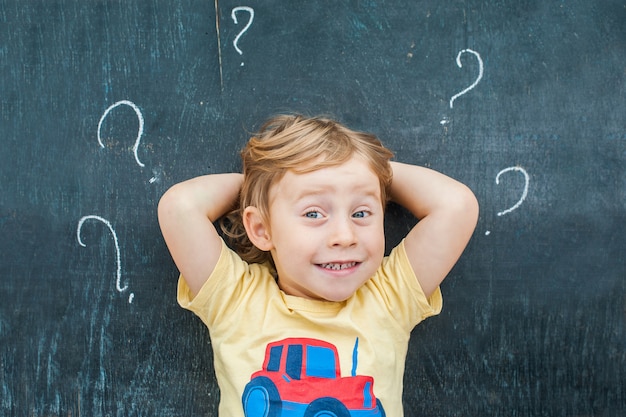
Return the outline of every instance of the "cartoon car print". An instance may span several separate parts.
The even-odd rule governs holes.
[[[375,396],[373,390],[374,377],[355,375],[358,344],[358,337],[354,347],[352,375],[348,377],[341,377],[338,352],[335,346],[324,341],[308,338],[288,338],[267,345],[262,369],[252,374],[250,382],[246,385],[242,397],[245,417],[364,417],[375,416],[384,417],[385,413],[381,403]]]

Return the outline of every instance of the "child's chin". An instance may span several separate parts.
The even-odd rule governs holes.
[[[355,290],[350,292],[344,292],[338,293],[326,294],[324,298],[326,301],[335,302],[343,302],[347,300],[355,294]]]

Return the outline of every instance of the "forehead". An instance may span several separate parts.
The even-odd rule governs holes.
[[[381,198],[380,180],[368,163],[361,158],[356,156],[339,165],[325,167],[302,173],[289,170],[283,176],[270,190],[270,195],[272,199],[277,196],[281,196],[291,200],[301,198],[307,195],[330,193],[335,192],[345,194],[355,194],[370,195],[380,200]]]

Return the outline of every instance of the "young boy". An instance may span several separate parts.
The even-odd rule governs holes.
[[[269,120],[242,151],[243,173],[204,175],[173,186],[160,200],[158,213],[164,239],[181,274],[178,290],[178,303],[197,314],[209,328],[214,355],[214,366],[221,394],[219,416],[402,416],[403,373],[410,332],[422,319],[440,313],[442,301],[439,285],[459,258],[477,223],[478,203],[468,187],[433,170],[390,161],[392,154],[372,135],[353,131],[330,119],[285,115]],[[419,220],[401,243],[385,258],[383,213],[389,199],[405,207]],[[235,252],[226,245],[212,223],[227,216],[225,234],[234,239]]]

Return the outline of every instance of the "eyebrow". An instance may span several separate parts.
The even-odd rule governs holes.
[[[311,187],[311,189],[305,190],[299,190],[293,197],[294,200],[298,201],[310,196],[319,196],[327,193],[333,191],[335,187],[332,185],[325,185],[323,186],[319,186]],[[369,185],[365,185],[355,188],[357,194],[360,188],[367,190],[360,192],[363,196],[370,197],[380,202],[382,198],[381,190],[377,187],[374,191],[374,189],[370,189]]]

